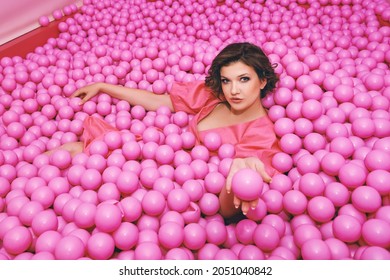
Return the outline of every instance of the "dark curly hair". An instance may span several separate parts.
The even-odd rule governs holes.
[[[221,83],[221,77],[220,72],[222,67],[230,65],[232,63],[240,61],[254,68],[260,80],[266,79],[267,83],[263,90],[261,90],[260,95],[261,99],[264,97],[275,88],[279,78],[274,71],[276,64],[271,64],[269,60],[260,47],[250,43],[245,42],[243,43],[234,43],[227,46],[214,58],[205,80],[206,86],[211,89],[218,99],[223,95]]]

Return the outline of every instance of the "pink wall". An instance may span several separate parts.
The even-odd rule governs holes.
[[[38,18],[43,15],[49,16],[52,19],[51,13],[55,10],[64,8],[63,7],[74,3],[80,6],[82,1],[80,0],[0,0],[0,45],[12,40],[38,27],[39,27]]]

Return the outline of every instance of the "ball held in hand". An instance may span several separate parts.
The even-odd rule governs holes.
[[[263,180],[260,174],[254,170],[249,168],[245,168],[240,170],[233,175],[232,182],[232,191],[239,199],[247,201],[251,201],[257,199],[261,194],[263,187]]]

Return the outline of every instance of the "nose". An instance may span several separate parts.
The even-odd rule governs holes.
[[[237,83],[238,82],[232,82],[231,85],[231,93],[233,96],[239,94],[239,87]]]

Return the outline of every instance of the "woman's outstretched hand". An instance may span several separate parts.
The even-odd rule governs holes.
[[[229,173],[226,180],[226,192],[229,194],[232,190],[231,182],[232,184],[232,179],[235,173],[240,170],[244,168],[250,168],[258,172],[261,176],[264,182],[269,183],[271,180],[271,178],[266,171],[264,163],[256,157],[250,157],[246,158],[237,158],[233,160]],[[250,208],[255,208],[258,203],[258,199],[251,201],[242,201],[234,195],[233,203],[236,208],[241,207],[243,214],[247,214]]]
[[[71,98],[73,98],[77,97],[81,99],[80,105],[82,105],[89,100],[98,94],[100,90],[100,85],[97,83],[89,85],[88,85],[81,88],[75,91],[71,96]]]

